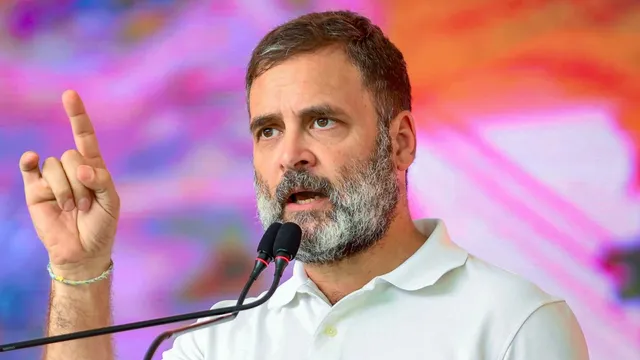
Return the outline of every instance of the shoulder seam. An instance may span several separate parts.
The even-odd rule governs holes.
[[[546,301],[539,304],[533,308],[533,310],[528,312],[519,324],[510,335],[507,339],[501,350],[498,354],[497,360],[504,360],[504,359],[509,348],[513,342],[516,336],[529,318],[540,309],[546,306],[555,304],[560,303],[566,303],[566,301],[561,299],[556,299],[554,300]]]

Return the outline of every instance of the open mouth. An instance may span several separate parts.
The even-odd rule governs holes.
[[[307,204],[326,197],[324,194],[318,192],[308,191],[298,191],[293,193],[288,197],[287,202],[288,203],[303,204]]]

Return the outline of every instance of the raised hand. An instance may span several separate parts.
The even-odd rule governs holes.
[[[108,268],[119,216],[120,202],[114,184],[102,158],[93,126],[85,110],[82,100],[75,91],[66,91],[61,98],[70,121],[75,141],[76,149],[67,150],[59,159],[52,157],[45,159],[41,171],[39,165],[39,155],[31,151],[25,152],[19,161],[25,189],[26,201],[32,221],[39,238],[47,249],[54,273],[67,277],[96,276]]]

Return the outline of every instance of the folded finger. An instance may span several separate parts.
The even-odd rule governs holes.
[[[71,188],[77,209],[81,211],[88,211],[91,205],[91,201],[92,197],[91,190],[86,187],[78,180],[77,171],[79,166],[84,165],[83,157],[77,150],[67,150],[61,157],[61,163]]]
[[[52,157],[45,160],[42,171],[42,175],[53,193],[57,202],[62,210],[67,211],[72,211],[75,207],[75,203],[72,190],[62,165],[58,159]]]
[[[106,169],[100,168],[95,168],[85,165],[78,167],[78,179],[87,187],[93,190],[95,196],[94,203],[98,204],[113,217],[117,218],[120,206],[120,200],[115,188],[115,186],[110,174]]]
[[[33,152],[25,152],[20,160],[20,167],[23,179],[25,196],[27,205],[30,206],[39,203],[55,200],[55,197],[48,184],[44,179],[41,174],[39,166],[39,158],[37,154]]]
[[[25,187],[32,184],[36,183],[40,180],[41,176],[39,165],[39,157],[37,153],[31,151],[27,151],[20,157],[19,165]]]

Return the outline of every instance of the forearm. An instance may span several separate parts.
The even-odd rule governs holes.
[[[58,335],[108,326],[112,323],[110,293],[111,285],[110,278],[90,285],[70,286],[53,281],[51,292],[47,331],[49,336]],[[52,344],[45,346],[44,360],[114,360],[111,336],[109,335],[94,337]]]

